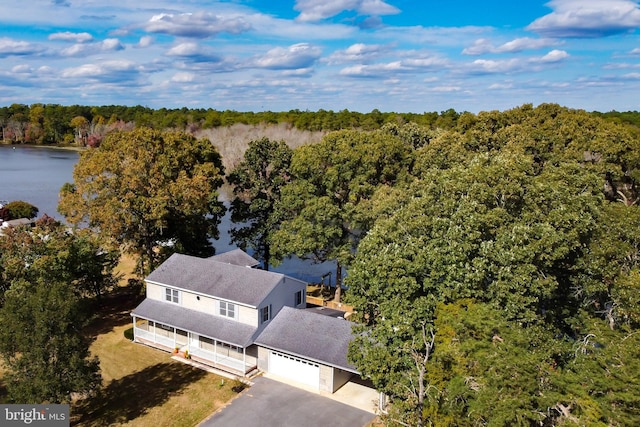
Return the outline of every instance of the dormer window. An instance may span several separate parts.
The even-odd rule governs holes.
[[[174,303],[179,304],[180,300],[180,291],[176,289],[166,288],[165,289],[165,299],[166,301]]]
[[[219,312],[220,316],[226,317],[230,318],[235,319],[235,314],[236,310],[235,308],[235,304],[229,302],[221,301],[219,303]]]
[[[295,293],[295,305],[296,307],[302,304],[302,291],[299,291]]]
[[[270,320],[270,307],[269,305],[260,309],[261,321],[262,323],[266,322]]]

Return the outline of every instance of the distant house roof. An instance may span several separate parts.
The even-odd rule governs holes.
[[[319,314],[306,310],[302,310],[284,306],[280,311],[269,323],[254,342],[261,346],[295,355],[303,358],[346,370],[351,372],[358,373],[355,367],[347,361],[346,357],[349,343],[353,336],[352,328],[354,324],[349,321]]]
[[[5,227],[13,227],[23,225],[30,225],[34,223],[34,221],[30,219],[26,218],[17,218],[19,219],[8,220],[10,221],[5,221],[1,224]]]
[[[170,326],[189,331],[230,344],[242,347],[246,347],[252,344],[254,335],[257,328],[246,324],[216,316],[184,308],[180,306],[151,299],[145,299],[141,304],[132,311],[132,315],[138,316]]]
[[[250,268],[222,262],[212,258],[201,258],[179,254],[173,254],[144,280],[151,282],[235,302],[256,308],[285,277],[283,274]]]
[[[259,261],[255,259],[239,248],[234,250],[217,255],[211,257],[210,259],[225,263],[232,264],[240,266],[253,267],[259,265]]]
[[[4,220],[0,219],[0,236],[2,236],[6,233],[3,231],[11,227],[23,226],[27,225],[31,225],[35,222],[34,221],[26,218],[21,218],[12,220],[6,221],[2,221]]]

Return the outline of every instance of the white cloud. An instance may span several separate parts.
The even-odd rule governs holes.
[[[191,42],[185,42],[172,47],[167,51],[167,55],[172,56],[191,56],[200,54],[201,50],[198,44]]]
[[[0,39],[0,57],[11,56],[31,55],[39,53],[43,51],[42,48],[34,44],[24,41],[11,39],[11,38],[4,37]]]
[[[552,13],[537,19],[529,25],[527,29],[549,37],[569,37],[582,38],[601,37],[628,32],[640,27],[640,9],[637,2],[633,0],[553,0],[546,4],[553,9]]]
[[[213,53],[209,48],[201,46],[199,44],[192,42],[185,42],[174,46],[167,51],[165,55],[169,56],[182,58],[192,63],[219,63],[222,59]]]
[[[344,11],[354,11],[361,15],[376,15],[374,16],[396,14],[401,11],[393,6],[380,0],[297,0],[294,9],[300,12],[300,15],[296,18],[301,21],[318,21],[335,16]]]
[[[358,34],[358,29],[354,26],[342,24],[325,23],[319,24],[311,22],[304,22],[284,19],[280,19],[264,14],[254,13],[243,16],[251,26],[251,32],[259,36],[273,38],[281,38],[291,40],[298,40],[303,34],[305,41],[320,40],[321,41],[351,39]]]
[[[301,68],[288,70],[284,70],[282,73],[283,76],[294,77],[310,77],[313,73],[314,69],[310,67],[308,68]]]
[[[87,32],[77,33],[73,33],[68,31],[66,32],[62,32],[50,34],[48,37],[49,40],[57,40],[73,42],[78,43],[85,43],[93,40],[93,36]]]
[[[629,54],[634,55],[640,55],[640,48],[635,48],[629,52],[631,53]]]
[[[472,69],[479,72],[492,73],[507,73],[519,69],[523,68],[523,61],[516,58],[505,60],[492,60],[478,59],[473,61],[472,65]]]
[[[343,68],[339,74],[344,76],[355,77],[382,77],[397,73],[417,73],[431,71],[438,71],[448,67],[448,61],[439,57],[430,57],[428,58],[413,58],[396,61],[368,65],[362,64]]]
[[[527,50],[535,50],[545,48],[559,44],[558,41],[551,39],[534,39],[525,37],[515,39],[498,46],[493,45],[493,43],[487,39],[482,38],[475,41],[472,46],[464,49],[461,53],[468,55],[480,55],[490,53],[515,53]]]
[[[25,64],[20,64],[22,65],[18,65],[11,68],[11,71],[12,73],[21,74],[27,73],[32,71],[31,67]]]
[[[264,55],[254,60],[254,65],[260,68],[275,69],[275,70],[296,69],[308,68],[319,59],[322,53],[320,48],[307,43],[299,43],[285,48],[279,47],[271,49]]]
[[[154,40],[153,37],[149,36],[145,36],[141,37],[137,45],[136,46],[141,48],[150,47]]]
[[[374,15],[378,16],[385,15],[392,15],[400,13],[399,9],[380,0],[363,0],[359,8],[358,7],[358,12],[365,15]]]
[[[326,58],[326,62],[330,64],[339,64],[353,62],[367,63],[379,57],[384,53],[389,51],[389,47],[376,44],[371,44],[357,43],[350,46],[346,49],[337,51]]]
[[[231,16],[220,16],[207,12],[200,11],[195,13],[171,14],[165,13],[153,16],[143,27],[146,31],[153,33],[160,33],[183,37],[204,38],[211,37],[223,32],[234,34],[239,34],[250,30],[251,26],[244,17],[239,15]]]
[[[492,34],[495,30],[490,27],[471,26],[451,27],[434,27],[412,26],[388,26],[376,30],[375,39],[393,40],[394,44],[401,45],[408,43],[419,45],[444,47],[451,46],[457,49],[462,45],[469,45],[474,40],[487,34]]]
[[[511,89],[514,87],[512,83],[493,83],[495,84],[491,84],[489,87],[490,90],[504,90]]]
[[[472,62],[468,68],[471,74],[479,73],[482,74],[505,74],[517,72],[536,72],[541,71],[543,65],[558,64],[570,56],[567,52],[560,50],[553,50],[542,56],[523,58],[515,58],[500,60],[477,59]]]
[[[70,57],[87,56],[95,54],[99,54],[105,52],[111,52],[124,50],[124,47],[118,39],[113,38],[111,39],[106,39],[100,42],[75,44],[69,47],[64,49],[60,52],[62,56]]]
[[[456,92],[461,90],[463,89],[459,86],[438,86],[428,89],[433,92],[443,92],[441,93]]]
[[[42,75],[53,74],[53,72],[54,72],[52,68],[48,66],[42,66],[37,69],[37,73]]]
[[[610,63],[603,66],[604,69],[614,70],[627,69],[633,69],[640,68],[640,64],[638,63]]]
[[[119,74],[126,72],[139,71],[139,67],[134,62],[127,60],[114,60],[110,61],[105,61],[101,63],[93,64],[85,64],[78,67],[73,67],[63,70],[61,74],[63,78],[76,78],[80,77],[95,78],[111,75]]]
[[[559,62],[569,57],[569,55],[566,51],[560,50],[553,50],[548,53],[542,57],[532,60],[535,62],[548,63],[552,63]]]
[[[187,72],[179,72],[174,75],[171,79],[172,82],[183,83],[187,83],[191,82],[195,79],[195,75],[193,73]]]

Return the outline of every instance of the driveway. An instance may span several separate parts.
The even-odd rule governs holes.
[[[244,392],[227,406],[201,423],[198,427],[227,427],[250,426],[281,427],[325,427],[329,425],[336,427],[363,427],[375,418],[374,414],[349,406],[329,398],[264,377],[259,377],[254,380],[255,384]]]

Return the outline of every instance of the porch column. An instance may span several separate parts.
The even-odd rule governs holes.
[[[218,363],[217,356],[217,340],[214,339],[214,363]]]
[[[136,339],[136,317],[137,316],[133,315],[133,340],[135,343]]]
[[[156,332],[156,328],[157,322],[154,321],[153,324],[153,342],[156,343],[157,343]],[[149,320],[148,321],[149,323]]]
[[[243,374],[247,373],[246,372],[246,348],[243,347]]]

